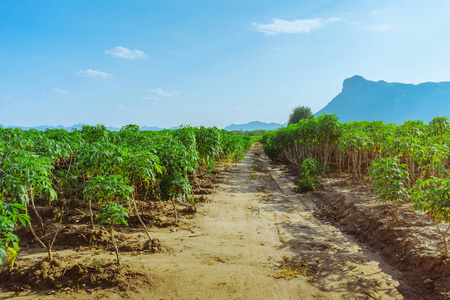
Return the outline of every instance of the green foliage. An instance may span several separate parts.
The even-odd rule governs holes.
[[[287,127],[283,127],[275,131],[268,132],[263,136],[262,141],[264,144],[264,150],[270,159],[277,161],[285,161],[290,162],[296,165],[300,165],[305,158],[313,158],[320,161],[325,165],[328,165],[331,153],[342,134],[342,126],[335,115],[331,115],[323,114],[322,116],[310,119],[302,119],[298,122]]]
[[[303,106],[299,106],[295,108],[294,108],[292,112],[289,117],[288,124],[289,125],[298,123],[300,120],[305,119],[310,119],[314,118],[314,115],[309,107]]]
[[[267,130],[260,129],[256,129],[258,130],[242,131],[237,130],[231,131],[235,134],[238,135],[255,136],[263,136],[266,131]]]
[[[106,127],[103,125],[99,124],[95,126],[85,125],[82,127],[81,132],[83,138],[86,143],[103,142],[109,141],[108,140],[108,131]]]
[[[195,128],[189,126],[185,126],[181,125],[180,128],[174,131],[174,137],[182,143],[185,148],[187,156],[187,162],[186,168],[188,173],[194,173],[198,166],[200,155],[197,149],[197,143],[196,132]]]
[[[339,139],[342,134],[342,130],[341,125],[337,116],[333,114],[323,114],[317,118],[316,122],[317,126],[317,138],[319,143],[335,143]]]
[[[446,133],[450,130],[450,120],[445,116],[443,117],[436,117],[432,119],[429,123],[428,131],[429,135],[433,136],[442,135]]]
[[[189,182],[185,176],[174,177],[167,173],[163,173],[160,183],[160,195],[161,199],[165,201],[175,199],[181,202],[192,202],[191,192],[192,194],[191,187]]]
[[[89,200],[96,199],[101,206],[104,202],[108,202],[116,200],[116,202],[122,199],[129,201],[131,200],[131,195],[133,192],[133,188],[127,184],[130,182],[127,178],[124,178],[120,175],[110,175],[105,177],[101,176],[97,176],[87,181],[83,192],[84,198]]]
[[[252,136],[244,135],[240,137],[243,144],[245,150],[250,149],[254,143],[259,141],[263,138],[260,136]]]
[[[55,185],[59,187],[61,190],[65,189],[69,191],[69,192],[75,190],[78,186],[78,181],[76,175],[67,170],[56,170],[54,173],[54,179]]]
[[[443,222],[450,222],[450,178],[441,178],[433,177],[426,180],[420,179],[416,184],[413,190],[414,208],[427,213],[430,218],[438,223]]]
[[[120,165],[120,173],[124,176],[130,179],[133,186],[136,186],[140,182],[147,184],[151,184],[155,182],[156,176],[160,175],[163,171],[159,158],[156,154],[148,151],[141,151],[132,153],[126,152],[124,154],[122,163]]]
[[[0,167],[4,173],[0,178],[0,194],[3,198],[7,195],[11,196],[11,201],[25,205],[29,203],[30,197],[34,198],[36,194],[46,195],[49,200],[53,200],[57,198],[56,192],[53,188],[51,179],[53,166],[50,159],[36,155],[31,152],[23,150],[16,150],[12,149],[6,153],[0,163]]]
[[[116,241],[114,237],[114,233],[113,228],[114,225],[122,224],[128,226],[126,219],[124,219],[128,217],[128,210],[123,207],[122,205],[112,201],[109,201],[103,205],[96,217],[100,222],[100,223],[105,224],[109,226],[112,240],[113,244],[115,248],[117,263],[120,264],[119,252]]]
[[[168,200],[176,199],[182,202],[185,201],[189,201],[191,197],[191,188],[187,180],[187,175],[188,171],[194,170],[196,162],[190,159],[189,153],[181,142],[176,139],[164,139],[156,148],[157,154],[160,159],[162,164],[165,168],[165,171],[161,174],[159,182],[159,193],[161,200],[167,201]]]
[[[208,128],[202,126],[196,129],[197,149],[200,155],[200,165],[207,167],[210,171],[214,168],[216,164],[216,160],[220,155],[222,151],[221,139],[220,132],[216,127]]]
[[[394,157],[389,157],[385,158],[379,158],[373,161],[369,169],[369,173],[374,180],[374,190],[378,197],[378,201],[384,203],[393,203],[396,208],[395,212],[396,220],[398,220],[398,205],[409,199],[409,195],[404,183],[409,180],[409,174],[406,170],[406,164],[399,164],[398,158]]]
[[[240,160],[244,158],[245,157],[244,150],[245,145],[242,141],[242,138],[232,133],[222,129],[221,134],[222,152],[222,156],[229,156],[236,160]]]
[[[120,173],[120,169],[123,162],[123,158],[128,149],[111,143],[102,143],[97,142],[83,145],[78,152],[76,158],[77,162],[74,166],[78,173],[84,175],[88,178],[99,175],[116,175]]]
[[[115,202],[111,201],[102,206],[102,207],[99,211],[96,217],[100,222],[101,224],[105,224],[111,227],[115,225],[122,224],[128,227],[128,224],[125,218],[129,218],[128,210],[121,205]]]
[[[137,133],[140,131],[140,127],[138,125],[134,124],[129,124],[121,127],[121,131],[126,131],[130,132]]]
[[[310,158],[303,160],[301,165],[299,175],[299,179],[297,185],[297,191],[301,193],[305,193],[305,192],[313,190],[319,187],[319,182],[321,178],[323,178],[328,170],[327,167],[321,164],[317,160]]]
[[[24,227],[30,220],[28,215],[19,213],[19,210],[25,210],[25,207],[20,204],[16,203],[6,203],[1,201],[0,204],[0,264],[2,264],[3,260],[7,259],[11,261],[11,267],[13,267],[15,259],[19,250],[19,239],[14,233],[14,229],[16,225],[17,227],[19,221]]]
[[[422,178],[418,180],[416,184],[412,189],[412,196],[414,200],[413,208],[426,213],[433,221],[441,235],[444,245],[445,256],[448,256],[448,251],[446,237],[449,231],[450,227],[450,178],[445,178],[431,177],[431,178],[424,180]]]
[[[176,130],[166,130],[158,132],[141,131],[137,125],[130,124],[122,127],[120,131],[114,132],[108,131],[104,125],[85,126],[80,130],[75,129],[70,132],[60,129],[49,129],[45,131],[0,128],[0,200],[12,206],[19,205],[25,209],[30,202],[41,223],[41,229],[45,229],[34,203],[34,199],[54,200],[59,195],[64,197],[82,194],[84,199],[88,200],[93,225],[93,216],[92,203],[99,204],[101,208],[109,202],[133,201],[137,190],[148,192],[162,200],[192,201],[192,192],[188,176],[204,168],[211,171],[220,159],[227,158],[239,159],[243,157],[243,150],[250,147],[254,140],[247,136],[238,136],[233,133],[213,128],[182,126]],[[7,231],[17,221],[21,222],[29,220],[28,215],[9,212],[2,213],[2,232],[0,236],[3,242],[6,237],[10,241],[1,247],[2,259],[14,253],[13,235],[7,235]],[[36,234],[36,239],[46,248],[51,258],[51,244],[48,248]]]

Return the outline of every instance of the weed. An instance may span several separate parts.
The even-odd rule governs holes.
[[[309,158],[303,161],[301,165],[299,175],[299,179],[297,185],[297,192],[303,193],[308,191],[313,190],[319,187],[319,180],[325,175],[328,170],[327,167],[321,164],[317,160]]]
[[[282,269],[272,275],[271,276],[277,279],[283,278],[288,280],[289,279],[295,278],[299,276],[299,275],[303,276],[307,276],[310,272],[311,271],[310,267],[306,264],[306,262],[299,261],[295,261],[290,258],[286,257],[283,257],[283,260],[280,267]]]
[[[249,177],[250,180],[258,180],[259,176],[256,174],[250,174]]]
[[[104,261],[99,259],[95,259],[93,262],[94,267],[97,272],[101,272],[101,271],[104,266]]]

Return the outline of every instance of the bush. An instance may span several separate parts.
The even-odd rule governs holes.
[[[399,164],[399,159],[396,157],[387,157],[385,158],[378,158],[374,160],[370,166],[368,171],[370,175],[374,180],[373,182],[374,186],[374,192],[378,197],[377,201],[384,203],[393,203],[395,206],[395,219],[398,220],[398,206],[410,198],[404,183],[409,180],[409,174],[406,170],[406,164]]]
[[[299,175],[299,179],[297,185],[297,192],[304,193],[315,189],[320,187],[319,180],[325,176],[326,172],[328,172],[328,168],[320,163],[316,160],[311,158],[306,158],[302,163],[300,169]]]

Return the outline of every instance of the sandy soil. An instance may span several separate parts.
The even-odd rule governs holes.
[[[163,251],[156,252],[135,250],[122,253],[122,267],[117,267],[112,264],[114,257],[108,249],[67,249],[54,252],[60,261],[60,273],[64,272],[79,276],[79,280],[44,290],[32,284],[5,284],[0,297],[20,299],[180,299],[428,299],[435,292],[413,282],[407,271],[392,263],[384,254],[357,235],[345,234],[343,227],[346,223],[332,222],[318,215],[318,199],[326,198],[324,194],[299,195],[293,191],[295,181],[281,166],[271,165],[257,143],[243,161],[224,172],[222,182],[217,185],[212,194],[202,196],[207,201],[198,205],[195,216],[185,215],[178,226],[151,229],[152,235],[161,241]],[[23,251],[18,259],[19,269],[34,263],[36,259],[46,256],[39,248]],[[98,274],[90,277],[71,265],[63,265],[67,260],[87,263],[93,262]],[[144,236],[137,232],[133,235],[137,240],[144,241]],[[107,287],[99,280],[110,280],[113,284]],[[121,278],[116,284],[115,276]]]

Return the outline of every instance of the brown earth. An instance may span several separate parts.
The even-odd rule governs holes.
[[[148,207],[148,214],[143,214],[145,222],[152,225],[150,234],[159,240],[150,245],[137,225],[130,228],[117,228],[122,262],[121,267],[115,264],[108,233],[99,227],[92,232],[87,225],[76,225],[87,217],[83,211],[72,217],[72,223],[64,226],[58,239],[54,262],[43,261],[46,253],[29,241],[25,242],[13,271],[5,264],[0,273],[0,297],[22,299],[290,299],[449,299],[449,268],[439,251],[439,237],[424,216],[418,215],[402,208],[402,220],[394,224],[390,206],[374,204],[366,188],[354,184],[348,185],[349,178],[337,177],[325,180],[323,189],[302,196],[293,191],[296,179],[283,166],[270,164],[257,143],[247,154],[246,159],[209,180],[209,189],[204,185],[196,190],[201,203],[194,207],[184,207],[178,225],[173,224],[169,206]]]

